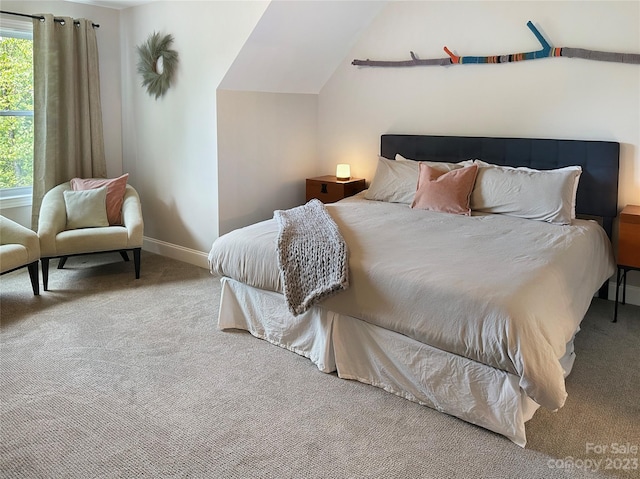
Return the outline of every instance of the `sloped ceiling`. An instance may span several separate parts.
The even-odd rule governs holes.
[[[284,93],[298,93],[317,94],[349,51],[363,30],[379,13],[388,1],[344,0],[335,1],[321,0],[286,1],[271,2],[252,33],[219,86],[220,89]]]

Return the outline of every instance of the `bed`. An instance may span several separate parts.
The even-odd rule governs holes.
[[[367,191],[325,207],[348,247],[349,286],[295,314],[286,303],[277,247],[282,225],[273,219],[242,228],[217,238],[208,256],[212,273],[220,275],[222,291],[218,323],[220,329],[240,329],[310,359],[321,371],[363,382],[495,432],[524,447],[526,443],[525,424],[540,406],[556,411],[566,400],[565,380],[574,363],[573,341],[594,294],[606,297],[608,280],[615,270],[610,239],[617,206],[619,143],[599,141],[409,135],[382,135],[376,175]],[[453,214],[417,204],[415,181],[402,197],[398,171],[411,177],[417,170],[419,192],[424,173],[436,171],[446,179],[473,169],[475,176],[468,198],[471,214]],[[517,196],[518,206],[491,203],[492,194],[502,194],[511,181],[527,181]],[[537,206],[557,197],[547,186],[557,179],[562,213],[551,218]],[[406,198],[416,195],[411,206]]]

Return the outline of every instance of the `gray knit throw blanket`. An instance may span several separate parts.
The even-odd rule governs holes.
[[[289,310],[296,316],[304,312],[316,303],[329,296],[348,287],[348,253],[347,246],[338,229],[323,203],[315,198],[304,205],[287,210],[276,210],[273,215],[279,226],[279,233],[277,242],[278,264],[281,272],[284,294]]]

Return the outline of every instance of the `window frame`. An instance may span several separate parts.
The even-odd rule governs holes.
[[[22,186],[24,187],[4,188],[0,188],[0,209],[23,207],[32,205],[32,198],[33,186]],[[33,40],[33,27],[31,20],[17,19],[0,14],[0,36]],[[0,116],[33,116],[33,111],[14,111],[0,110]]]

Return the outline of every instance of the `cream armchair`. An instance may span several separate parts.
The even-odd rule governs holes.
[[[136,190],[130,185],[126,186],[122,208],[122,226],[110,226],[74,229],[66,230],[67,222],[66,208],[63,191],[72,189],[70,183],[66,182],[53,188],[44,195],[40,211],[38,228],[44,291],[48,290],[49,259],[60,258],[57,269],[62,269],[68,257],[72,256],[105,252],[119,252],[125,261],[129,261],[127,251],[131,250],[133,254],[136,280],[140,278],[140,256],[143,239],[143,221],[140,201]]]
[[[40,247],[37,234],[33,231],[3,216],[0,216],[0,274],[4,274],[26,266],[28,269],[34,295],[39,295],[38,261],[40,258]]]

